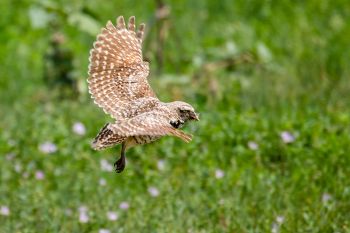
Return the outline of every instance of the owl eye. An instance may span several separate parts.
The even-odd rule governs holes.
[[[180,109],[180,113],[185,113],[186,111],[187,110]]]

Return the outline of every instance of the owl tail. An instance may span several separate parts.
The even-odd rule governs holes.
[[[114,133],[113,132],[109,127],[110,127],[110,123],[107,123],[100,131],[96,137],[95,138],[91,145],[92,148],[96,150],[101,150],[121,143],[127,139],[128,138],[124,136],[120,136]]]

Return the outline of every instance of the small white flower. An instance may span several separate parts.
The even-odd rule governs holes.
[[[155,187],[149,187],[148,190],[149,194],[153,197],[155,197],[159,196],[159,190]]]
[[[279,225],[276,223],[274,223],[272,224],[271,233],[278,233],[279,231]]]
[[[278,224],[282,224],[284,221],[284,216],[278,216],[276,217],[276,221]]]
[[[79,222],[83,223],[87,223],[89,221],[89,217],[87,212],[80,212],[79,215]]]
[[[104,171],[109,171],[107,172],[113,171],[113,167],[107,160],[103,159],[102,158],[100,162],[101,170]]]
[[[99,229],[98,233],[111,233],[111,231],[107,229]]]
[[[223,178],[225,174],[224,171],[220,170],[222,169],[217,169],[215,172],[215,176],[218,180],[219,179]]]
[[[113,211],[109,211],[108,213],[107,211],[107,218],[111,221],[116,221],[118,218],[118,214],[117,213]]]
[[[157,165],[158,170],[162,170],[161,171],[165,169],[165,161],[163,160],[158,160]]]
[[[271,230],[272,233],[278,233],[280,231],[280,227],[283,223],[285,219],[284,216],[277,216],[275,221],[272,225],[272,229]]]
[[[7,216],[11,215],[10,214],[10,210],[8,206],[0,206],[0,215]]]
[[[129,208],[129,203],[127,202],[121,202],[119,206],[119,208],[125,210]]]
[[[78,135],[85,135],[86,131],[86,129],[83,123],[79,122],[75,122],[72,127],[73,132],[77,134]]]
[[[248,148],[251,150],[255,150],[253,151],[258,150],[259,146],[256,142],[252,141],[249,141],[248,144]]]
[[[224,205],[225,204],[225,200],[224,199],[220,199],[219,202],[220,205]]]
[[[106,180],[103,178],[102,177],[99,181],[99,185],[101,186],[105,186],[106,184]]]
[[[295,136],[291,133],[287,131],[282,131],[284,132],[281,132],[280,136],[283,142],[287,144],[290,143],[294,142],[295,140]]]
[[[39,145],[39,150],[44,153],[46,154],[50,154],[56,152],[57,150],[57,148],[55,144],[51,142],[47,141]]]
[[[43,180],[45,177],[45,175],[43,171],[39,170],[35,172],[35,179],[39,180]]]
[[[328,193],[324,193],[322,196],[322,203],[324,203],[324,204],[328,202],[332,199],[332,196]]]
[[[89,217],[87,212],[88,210],[89,209],[85,206],[83,205],[78,208],[79,214],[79,222],[83,223],[87,223],[89,221]]]

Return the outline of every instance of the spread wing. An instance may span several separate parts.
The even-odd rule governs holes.
[[[127,137],[132,136],[147,136],[145,135],[154,136],[164,136],[166,135],[175,136],[185,141],[185,142],[189,142],[192,140],[192,136],[184,132],[173,127],[170,123],[173,120],[168,115],[168,114],[158,110],[159,109],[155,109],[155,110],[148,112],[143,113],[134,117],[130,119],[118,120],[113,124],[109,125],[110,129],[116,134],[118,135]]]
[[[88,85],[90,92],[95,103],[114,118],[118,119],[122,115],[126,113],[121,114],[130,103],[140,98],[157,98],[152,90],[148,82],[147,77],[149,73],[149,68],[148,63],[143,61],[142,56],[142,38],[144,31],[145,25],[141,24],[137,32],[135,32],[135,16],[129,18],[128,29],[125,25],[124,18],[121,16],[117,18],[117,25],[115,26],[109,21],[106,26],[97,37],[93,47],[90,52],[90,58]]]

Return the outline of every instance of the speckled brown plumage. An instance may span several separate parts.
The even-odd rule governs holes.
[[[178,137],[186,142],[190,141],[192,137],[179,129],[184,123],[190,120],[198,120],[198,116],[191,105],[180,101],[168,103],[163,103],[158,99],[148,83],[149,67],[148,63],[143,61],[142,54],[142,44],[145,25],[141,24],[136,32],[135,29],[135,17],[130,17],[127,27],[122,16],[117,18],[116,27],[109,21],[98,36],[90,52],[90,59],[88,85],[90,93],[96,104],[115,119],[115,123],[109,123],[104,126],[96,137],[92,144],[93,148],[99,150],[118,144],[122,144],[121,158],[115,164],[117,172],[121,172],[124,168],[125,164],[125,150],[135,145],[149,143],[158,139],[163,136],[168,135]]]

